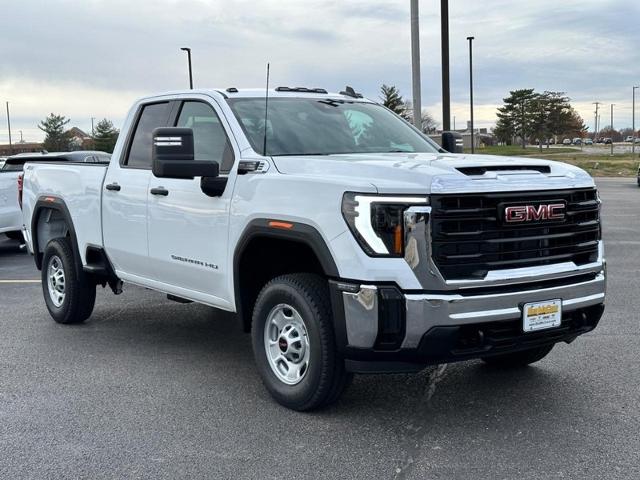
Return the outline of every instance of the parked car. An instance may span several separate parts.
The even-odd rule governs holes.
[[[0,171],[2,170],[2,166],[3,167],[6,160],[6,157],[0,157]]]
[[[572,145],[572,140],[568,138],[565,138],[562,143],[563,145],[568,146]]]
[[[74,152],[48,153],[25,153],[8,157],[0,170],[0,234],[4,233],[11,239],[21,239],[22,217],[19,201],[19,192],[23,169],[26,162],[70,162],[106,164],[111,159],[109,153],[94,151],[78,151]]]
[[[353,92],[329,93],[321,89],[280,88],[269,90],[269,131],[265,138],[265,90],[187,90],[137,100],[127,116],[109,165],[26,164],[24,175],[23,208],[26,244],[41,272],[43,299],[52,318],[62,324],[80,323],[91,317],[98,285],[109,286],[117,295],[124,281],[160,291],[176,302],[198,302],[236,313],[251,338],[257,370],[268,391],[280,403],[297,411],[318,408],[337,400],[354,373],[417,372],[429,365],[478,358],[497,365],[526,365],[544,358],[558,341],[570,342],[596,327],[604,310],[605,272],[600,226],[600,202],[593,179],[578,167],[551,161],[448,153],[384,107]]]
[[[624,141],[625,142],[632,142],[634,141],[634,137],[632,136],[627,136]]]
[[[584,145],[593,145],[594,142],[593,141],[591,138],[585,138],[584,141]]]
[[[613,142],[612,138],[604,138],[603,141],[604,144],[609,145],[613,143]]]
[[[582,139],[578,137],[577,137],[572,140],[573,145],[582,145]]]

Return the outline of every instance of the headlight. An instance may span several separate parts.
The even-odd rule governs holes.
[[[404,213],[406,209],[414,205],[428,205],[428,197],[386,196],[361,194],[348,192],[343,195],[342,213],[352,233],[365,252],[371,256],[400,257],[404,256]]]

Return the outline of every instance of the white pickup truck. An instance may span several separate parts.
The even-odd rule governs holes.
[[[549,161],[447,153],[398,116],[349,89],[337,94],[318,89],[280,87],[269,91],[228,89],[184,91],[144,98],[135,103],[126,119],[109,165],[26,164],[24,175],[23,207],[25,240],[42,274],[43,295],[51,316],[59,323],[79,323],[91,316],[98,284],[120,293],[123,281],[156,290],[179,302],[198,302],[235,313],[252,338],[255,360],[264,384],[277,401],[298,411],[317,408],[335,401],[354,374],[418,371],[427,365],[479,358],[496,365],[527,365],[543,358],[557,342],[569,342],[596,327],[604,310],[605,267],[600,222],[600,201],[592,177],[574,166]]]

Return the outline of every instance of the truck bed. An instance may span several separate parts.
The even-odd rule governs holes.
[[[31,219],[33,210],[36,204],[40,200],[50,201],[56,198],[63,200],[73,223],[80,253],[83,263],[85,263],[85,252],[88,245],[102,246],[102,228],[101,205],[102,185],[106,173],[107,165],[103,164],[79,163],[62,162],[58,163],[46,162],[48,163],[26,163],[24,171],[23,219]],[[31,249],[31,239],[29,234],[26,239]]]

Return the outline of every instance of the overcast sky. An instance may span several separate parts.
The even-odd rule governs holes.
[[[8,141],[4,101],[10,101],[13,137],[19,141],[18,129],[23,131],[25,140],[42,140],[37,122],[53,111],[71,118],[71,124],[90,131],[91,117],[111,119],[119,127],[132,101],[139,96],[188,86],[185,54],[178,47],[189,46],[193,49],[194,82],[196,87],[262,87],[266,62],[271,62],[272,85],[319,86],[336,92],[347,84],[375,99],[382,83],[397,85],[405,97],[411,97],[409,0],[109,0],[56,1],[0,0],[0,143]],[[593,101],[605,103],[601,125],[609,124],[609,103],[616,103],[615,125],[631,126],[631,86],[640,84],[640,4],[639,0],[452,0],[450,14],[452,113],[459,128],[468,120],[468,55],[466,37],[474,34],[476,123],[490,128],[495,121],[495,109],[512,88],[565,91],[593,130]],[[441,94],[439,0],[420,0],[423,105],[441,122]]]

